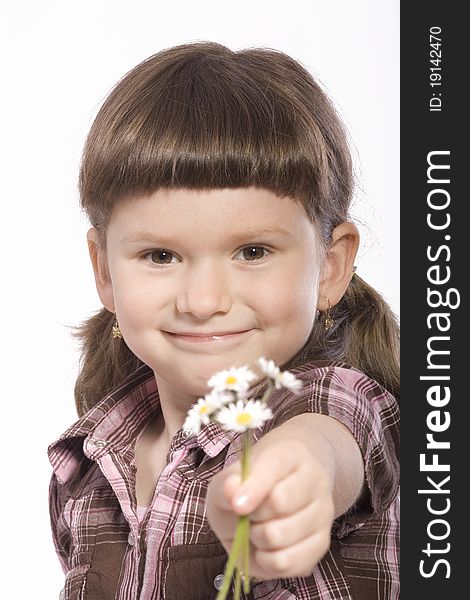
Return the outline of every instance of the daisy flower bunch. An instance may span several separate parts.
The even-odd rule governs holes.
[[[247,399],[247,394],[251,384],[259,376],[246,365],[221,371],[212,376],[207,383],[211,390],[204,398],[199,398],[189,411],[182,427],[186,435],[197,435],[202,427],[212,422],[218,423],[224,430],[237,432],[243,434],[241,463],[242,469],[242,481],[248,477],[251,442],[251,430],[260,427],[274,415],[266,402],[274,390],[284,387],[296,393],[304,384],[288,371],[283,371],[272,361],[260,356],[258,363],[263,374],[267,376],[268,384],[267,389],[260,400]],[[250,589],[249,566],[250,547],[249,542],[249,515],[239,516],[233,544],[229,555],[224,575],[223,584],[215,600],[225,600],[228,593],[233,576],[235,576],[234,600],[239,600],[242,586],[242,571],[238,565],[243,565],[243,592],[248,595]]]

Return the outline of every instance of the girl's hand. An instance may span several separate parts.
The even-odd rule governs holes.
[[[212,528],[229,554],[233,541],[239,515],[250,514],[250,576],[262,579],[308,576],[329,548],[332,523],[334,518],[334,507],[332,495],[332,483],[326,469],[322,467],[304,442],[297,440],[276,440],[265,446],[252,448],[249,477],[242,484],[240,461],[234,464],[215,475],[209,485],[207,495],[207,517]]]

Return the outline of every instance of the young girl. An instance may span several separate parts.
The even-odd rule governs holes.
[[[272,600],[303,599],[398,599],[398,325],[387,304],[353,271],[360,236],[347,214],[353,191],[352,165],[344,131],[332,105],[310,74],[288,55],[269,49],[231,50],[217,43],[199,42],[166,49],[140,63],[114,87],[96,117],[86,142],[80,174],[81,203],[91,222],[88,243],[98,293],[104,307],[78,329],[83,343],[82,364],[75,391],[79,420],[48,448],[53,471],[50,488],[50,510],[54,543],[66,577],[61,597],[109,600],[209,600],[217,596],[239,515],[250,514],[250,575],[254,578],[248,598]],[[304,382],[300,394],[280,388],[268,400],[274,417],[254,433],[250,476],[242,483],[240,476],[240,435],[210,422],[196,435],[186,436],[182,427],[189,407],[208,392],[208,378],[226,368],[248,365],[259,374],[247,396],[260,399],[267,382],[255,365],[263,355]]]

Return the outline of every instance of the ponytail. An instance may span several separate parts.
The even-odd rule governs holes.
[[[127,376],[143,364],[126,345],[123,339],[114,340],[112,331],[116,316],[105,308],[103,308],[76,328],[72,335],[81,341],[80,371],[74,389],[76,409],[79,417],[83,415],[115,387],[119,385]]]
[[[291,369],[307,360],[328,360],[345,362],[361,371],[376,381],[391,393],[398,401],[400,396],[399,345],[399,325],[396,317],[381,295],[356,274],[354,274],[344,296],[336,306],[332,307],[330,314],[333,320],[332,327],[325,329],[324,314],[316,320],[308,340],[301,351],[282,368]]]
[[[399,400],[400,390],[399,345],[400,341],[399,326],[397,318],[381,295],[355,273],[346,292],[332,317],[338,320],[338,327],[343,327],[345,340],[345,361],[354,366],[378,382]]]

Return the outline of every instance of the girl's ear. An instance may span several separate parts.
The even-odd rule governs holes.
[[[338,303],[344,294],[353,275],[353,267],[359,244],[360,237],[357,227],[351,222],[344,222],[336,227],[332,234],[332,239],[326,255],[319,283],[319,292],[317,305],[317,309],[323,312],[328,309],[328,299],[332,307]]]
[[[89,253],[93,268],[97,292],[104,307],[111,312],[115,313],[114,299],[112,283],[108,269],[106,252],[100,247],[98,233],[95,228],[91,228],[87,233],[87,238]]]

